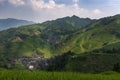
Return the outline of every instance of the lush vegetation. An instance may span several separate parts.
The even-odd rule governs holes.
[[[114,70],[115,71],[120,71],[120,65],[119,61],[120,59],[120,50],[119,52],[120,46],[120,15],[115,15],[117,16],[108,17],[97,20],[93,20],[86,18],[78,18],[77,16],[67,17],[51,21],[43,22],[45,23],[31,25],[27,26],[23,26],[18,28],[13,28],[6,30],[0,32],[0,67],[10,69],[15,67],[10,64],[10,63],[12,59],[14,59],[23,56],[31,56],[34,54],[41,54],[45,56],[45,58],[49,58],[54,56],[59,55],[52,64],[49,65],[46,69],[46,70],[53,71],[69,71],[88,72],[95,73]]]
[[[84,74],[80,73],[68,72],[50,72],[36,71],[31,72],[29,71],[17,71],[13,70],[15,71],[0,71],[0,79],[3,80],[32,80],[30,79],[35,80],[119,80],[120,78],[120,74],[115,72],[106,72],[99,74]]]
[[[26,26],[24,26],[17,28],[13,28],[6,30],[0,32],[0,53],[3,54],[19,56],[30,56],[35,53],[37,52],[45,55],[45,57],[49,57],[55,53],[58,54],[58,53],[62,53],[60,49],[64,43],[64,42],[68,36],[77,30],[78,30],[82,27],[86,27],[84,26],[88,24],[93,20],[87,19],[81,19],[75,16],[71,17],[67,17],[62,19],[58,19],[54,21],[47,22],[41,23],[43,24],[38,24]],[[82,24],[78,26],[75,26],[79,24],[80,21]]]
[[[120,72],[120,55],[118,54],[113,54],[101,53],[97,53],[93,51],[89,52],[75,55],[77,54],[73,53],[69,52],[64,54],[65,55],[59,56],[55,59],[57,60],[55,60],[48,66],[47,70],[50,71],[70,71],[89,73],[98,73],[106,71],[115,71]]]

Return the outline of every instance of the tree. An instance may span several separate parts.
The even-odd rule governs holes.
[[[113,70],[113,71],[120,72],[120,63],[116,63],[115,65],[114,63]]]

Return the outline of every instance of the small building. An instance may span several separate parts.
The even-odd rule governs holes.
[[[33,65],[29,65],[29,67],[27,67],[31,70],[35,68],[34,67]]]

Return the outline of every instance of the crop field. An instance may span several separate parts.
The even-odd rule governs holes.
[[[52,72],[36,71],[18,71],[12,70],[14,71],[10,70],[1,70],[0,73],[0,80],[120,80],[120,74],[115,72],[107,72],[99,74],[85,74],[81,73],[69,72]]]

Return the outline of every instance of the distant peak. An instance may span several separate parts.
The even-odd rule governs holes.
[[[85,18],[81,18],[75,15],[74,15],[70,18],[80,19],[84,19],[91,20],[91,19],[87,17]]]
[[[78,16],[74,15],[73,14],[72,18],[80,18]]]

